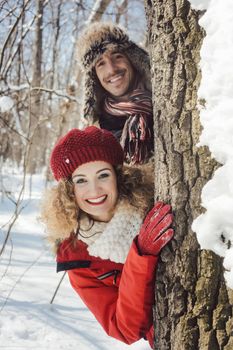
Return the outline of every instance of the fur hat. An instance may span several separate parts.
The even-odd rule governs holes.
[[[90,126],[83,130],[75,129],[70,130],[66,135],[59,139],[52,151],[50,161],[51,169],[56,180],[65,179],[69,178],[77,167],[85,163],[93,161],[104,161],[113,165],[123,164],[123,156],[124,158],[123,150],[117,140],[112,133],[106,130],[98,128],[94,126]]]
[[[111,23],[106,23],[96,22],[87,27],[89,28],[83,32],[77,43],[77,59],[84,73],[84,103],[83,110],[84,118],[88,119],[89,123],[95,122],[97,118],[96,111],[97,113],[99,99],[103,97],[104,91],[99,82],[94,69],[96,63],[99,58],[106,50],[111,51],[116,50],[127,55],[134,68],[145,80],[146,88],[151,91],[151,85],[150,62],[148,53],[142,48],[132,41],[129,38],[125,31],[120,27]]]

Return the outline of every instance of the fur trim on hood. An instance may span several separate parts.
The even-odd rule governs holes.
[[[102,23],[96,22],[89,26],[87,30],[83,32],[77,43],[77,59],[84,73],[84,99],[83,114],[85,119],[87,119],[88,124],[92,124],[98,120],[98,104],[105,93],[99,82],[94,69],[96,63],[99,58],[106,50],[111,51],[116,50],[125,54],[126,54],[135,69],[143,78],[147,89],[151,91],[151,82],[150,63],[149,56],[146,50],[145,50],[135,43],[131,41],[125,31],[120,27],[111,23]]]

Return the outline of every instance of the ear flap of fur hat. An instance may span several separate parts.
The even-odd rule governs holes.
[[[83,114],[86,119],[88,124],[93,124],[97,119],[97,112],[100,95],[104,93],[99,83],[94,70],[95,65],[100,56],[106,51],[118,51],[126,54],[135,69],[145,80],[146,89],[151,90],[151,85],[150,62],[148,53],[138,45],[129,39],[129,38],[125,31],[120,27],[111,23],[105,23],[97,22],[90,25],[87,30],[83,32],[77,43],[77,59],[84,73],[84,99]]]

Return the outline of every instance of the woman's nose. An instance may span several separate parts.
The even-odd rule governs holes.
[[[92,181],[90,184],[89,188],[90,194],[94,195],[92,196],[98,195],[100,188],[100,187],[97,181]]]

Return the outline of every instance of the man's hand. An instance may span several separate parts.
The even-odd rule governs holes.
[[[174,230],[171,227],[173,219],[173,216],[171,212],[171,206],[167,204],[161,202],[157,202],[151,211],[148,213],[140,230],[138,238],[138,246],[139,250],[142,255],[158,255],[163,247],[171,240],[174,234]]]

